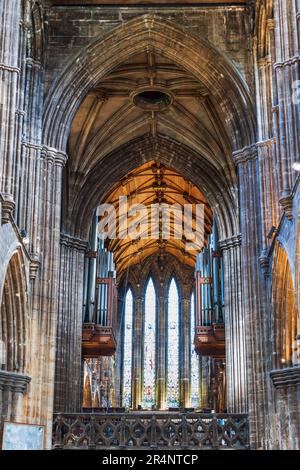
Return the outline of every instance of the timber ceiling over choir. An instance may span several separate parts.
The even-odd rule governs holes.
[[[205,235],[212,232],[212,213],[205,197],[198,188],[175,171],[156,162],[152,161],[143,165],[125,176],[114,188],[105,202],[114,205],[118,221],[120,220],[119,207],[119,198],[126,196],[129,208],[138,205],[142,205],[150,212],[154,204],[158,207],[164,204],[181,206],[190,205],[194,208],[192,228],[196,231],[195,205],[200,204],[204,206],[204,225]],[[138,217],[141,222],[139,229],[140,237],[134,240],[128,236],[111,240],[108,246],[109,250],[114,253],[114,258],[119,276],[130,265],[140,264],[149,256],[155,253],[159,255],[170,253],[183,263],[192,267],[195,265],[197,250],[186,250],[186,239],[180,236],[177,231],[183,220],[183,210],[182,216],[175,212],[170,215],[170,239],[163,238],[162,233],[163,228],[158,222],[155,233],[151,232],[150,217]],[[136,214],[128,220],[136,219]],[[118,223],[116,229],[120,230]]]

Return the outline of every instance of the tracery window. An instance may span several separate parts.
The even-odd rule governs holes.
[[[155,404],[155,393],[156,371],[156,293],[154,284],[152,278],[150,278],[147,285],[145,299],[144,333],[144,366],[143,370],[144,374],[144,378],[143,407],[150,410]]]
[[[123,406],[130,408],[132,401],[132,351],[133,329],[133,295],[131,289],[128,289],[126,296],[125,303],[124,328],[124,341],[123,364]]]
[[[169,287],[168,300],[167,333],[168,348],[167,349],[167,407],[179,407],[179,295],[177,285],[175,279],[173,278]]]

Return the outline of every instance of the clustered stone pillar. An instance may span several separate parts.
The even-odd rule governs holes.
[[[222,250],[224,271],[224,313],[226,329],[225,333],[226,337],[226,358],[227,380],[227,411],[233,413],[242,413],[248,411],[247,396],[246,357],[245,332],[245,322],[243,306],[242,289],[241,256],[241,238],[239,234],[233,237],[219,242],[220,249]]]
[[[293,0],[288,2],[285,0],[274,0],[275,40],[276,61],[274,65],[275,70],[278,105],[278,151],[280,155],[281,178],[280,193],[281,198],[280,201],[288,217],[292,217],[292,202],[290,194],[297,175],[292,168],[293,163],[300,160],[300,111],[299,88],[300,73],[299,60],[299,1]]]
[[[138,409],[138,405],[142,405],[143,378],[142,375],[142,360],[143,330],[143,318],[144,296],[139,295],[135,299],[134,321],[133,354],[132,394],[133,396],[132,405],[134,409]]]
[[[18,175],[19,167],[17,161],[16,142],[17,138],[16,131],[16,127],[18,103],[18,95],[20,71],[19,56],[20,25],[22,9],[20,0],[2,0],[0,4],[0,16],[1,20],[0,37],[0,80],[1,84],[0,93],[0,100],[1,104],[0,111],[0,192],[11,197],[16,201],[16,189],[18,182]]]
[[[191,323],[191,299],[190,295],[186,292],[184,292],[181,298],[181,321],[180,327],[181,335],[180,362],[179,368],[180,374],[180,401],[183,407],[188,407],[190,404],[191,373],[191,341],[190,337]]]
[[[200,396],[199,405],[201,409],[207,409],[211,408],[209,401],[210,385],[210,366],[211,358],[202,356],[199,358],[200,362],[200,368],[199,372],[200,376]]]
[[[85,253],[87,247],[87,243],[77,238],[62,233],[60,247],[60,267],[59,282],[60,288],[59,292],[57,334],[55,381],[55,393],[54,412],[78,412],[81,410],[82,398],[81,381],[82,373],[81,349],[82,339],[82,310],[84,263]]]
[[[260,268],[259,259],[262,245],[261,240],[262,227],[260,206],[261,208],[261,200],[259,176],[259,165],[257,147],[254,145],[233,154],[238,170],[240,193],[241,259],[241,299],[243,306],[243,318],[237,319],[237,326],[243,321],[241,332],[233,330],[231,337],[237,336],[245,331],[246,352],[244,362],[247,372],[247,384],[243,384],[248,390],[248,405],[251,443],[254,448],[266,447],[269,440],[268,388],[269,384],[267,376],[268,348],[268,339],[270,335],[268,320],[266,313],[267,309],[267,287],[264,275]],[[230,257],[233,265],[237,266],[238,253]],[[229,392],[232,388],[232,379],[228,377]],[[231,272],[239,273],[239,266],[237,271],[231,268]],[[234,283],[240,282],[238,276],[234,281]]]
[[[161,287],[162,292],[159,293],[158,300],[158,329],[157,327],[158,334],[157,349],[158,347],[157,356],[157,405],[159,409],[166,409],[166,350],[165,346],[166,342],[166,316],[167,300]]]
[[[28,408],[29,416],[37,419],[41,422],[46,422],[46,429],[47,447],[51,446],[53,404],[54,394],[54,379],[57,329],[58,285],[60,241],[61,190],[63,167],[66,161],[66,155],[53,149],[45,149],[41,156],[41,185],[39,189],[39,198],[44,201],[43,209],[39,213],[37,230],[42,234],[40,241],[40,250],[43,256],[38,278],[34,282],[32,286],[32,323],[38,327],[33,330],[30,344],[32,361],[30,365],[31,371],[30,375],[35,377],[28,395]],[[49,272],[53,277],[49,283]]]

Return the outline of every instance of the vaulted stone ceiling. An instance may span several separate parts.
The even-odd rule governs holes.
[[[105,156],[115,151],[128,142],[146,135],[154,137],[161,135],[170,137],[176,141],[184,144],[203,156],[213,165],[223,167],[226,173],[226,150],[223,145],[226,138],[222,129],[222,125],[209,102],[209,91],[205,88],[188,73],[172,63],[165,58],[149,51],[136,55],[113,71],[88,94],[82,104],[74,120],[69,143],[70,167],[75,171],[85,175]],[[144,110],[134,102],[133,95],[147,87],[165,91],[171,96],[171,105],[158,111]]]
[[[182,207],[186,204],[193,206],[193,230],[196,230],[195,213],[195,204],[204,204],[204,212],[205,234],[211,233],[212,227],[212,214],[209,206],[202,192],[193,184],[175,171],[153,161],[145,164],[126,175],[112,190],[104,202],[113,204],[119,221],[119,196],[127,196],[128,207],[141,204],[148,209],[148,215],[144,218],[139,215],[141,223],[139,227],[139,238],[133,240],[129,237],[111,240],[108,245],[109,250],[114,253],[114,258],[116,265],[118,276],[130,265],[140,264],[149,256],[157,252],[160,256],[166,253],[172,254],[184,264],[194,267],[197,250],[186,250],[186,240],[184,236],[180,238],[174,229],[174,212],[170,218],[170,239],[164,239],[162,235],[162,225],[158,224],[156,233],[151,233],[150,219],[151,215],[151,205],[176,204]],[[182,224],[183,219],[176,219],[177,224]],[[136,218],[135,214],[129,221]],[[117,224],[117,231],[119,231],[119,224]]]
[[[154,53],[151,48],[145,48],[144,52],[133,55],[103,78],[85,97],[73,121],[68,146],[68,169],[70,194],[74,193],[73,204],[77,204],[77,195],[81,189],[90,186],[90,190],[94,191],[98,181],[89,175],[97,174],[103,176],[112,164],[124,169],[133,155],[138,163],[135,170],[128,167],[127,176],[118,183],[111,181],[111,187],[99,202],[111,202],[118,194],[135,196],[133,203],[142,203],[144,197],[154,200],[155,194],[152,186],[152,196],[146,195],[144,188],[153,185],[153,173],[150,179],[149,172],[154,161],[162,161],[159,155],[163,145],[164,161],[168,174],[166,200],[170,203],[175,200],[182,204],[192,199],[202,201],[207,205],[206,218],[206,234],[211,230],[212,214],[202,191],[189,181],[191,177],[176,170],[175,161],[180,153],[183,167],[185,158],[189,174],[193,173],[194,162],[198,157],[206,162],[206,169],[201,173],[214,172],[226,179],[230,187],[234,187],[236,175],[232,164],[230,146],[224,125],[216,111],[216,106],[209,91],[188,72],[164,57],[163,51]],[[177,240],[162,245],[159,240],[149,241],[141,240],[134,244],[127,240],[120,242],[111,242],[110,249],[114,252],[119,271],[124,269],[130,263],[135,264],[155,252],[164,249],[176,256],[184,263],[193,266],[195,261],[195,253],[187,253],[184,248],[184,241]]]

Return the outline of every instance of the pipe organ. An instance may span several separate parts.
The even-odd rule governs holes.
[[[223,315],[223,287],[222,260],[218,245],[217,231],[215,225],[208,246],[204,248],[197,258],[195,278],[196,318],[195,345],[195,349],[198,354],[202,356],[219,357],[225,357],[225,327]]]
[[[93,223],[90,234],[89,243],[89,250],[87,253],[85,261],[84,298],[83,311],[83,333],[82,340],[83,358],[97,358],[100,356],[112,356],[116,350],[116,333],[117,311],[117,291],[115,277],[115,272],[112,254],[105,248],[103,239],[100,238],[97,233],[97,217],[95,217]]]

